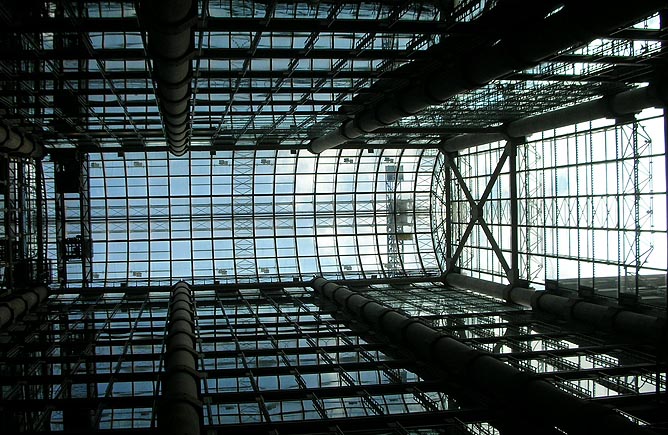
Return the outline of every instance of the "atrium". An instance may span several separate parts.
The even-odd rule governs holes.
[[[7,0],[0,2],[0,198],[4,216],[0,231],[0,433],[353,435],[510,434],[668,434],[667,356],[668,200],[667,194],[668,0],[643,0],[616,7],[602,0],[434,0],[430,1],[226,0]]]

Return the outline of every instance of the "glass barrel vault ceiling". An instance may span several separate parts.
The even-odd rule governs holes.
[[[316,156],[307,152],[267,151],[218,152],[214,157],[207,152],[193,152],[186,158],[176,158],[163,153],[90,154],[90,188],[93,249],[93,285],[110,285],[131,281],[133,285],[152,285],[192,278],[196,282],[246,282],[309,279],[315,274],[347,278],[439,273],[433,249],[429,209],[431,179],[437,150],[332,151]],[[67,207],[69,238],[78,235],[79,208]],[[68,264],[68,281],[71,285],[81,279],[80,264]],[[51,255],[55,260],[55,228],[51,228]],[[50,178],[52,171],[46,163],[47,190],[53,194]],[[55,210],[51,210],[50,222],[55,226]]]

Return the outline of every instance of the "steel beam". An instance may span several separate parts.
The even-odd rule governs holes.
[[[82,248],[83,254],[81,259],[82,283],[82,288],[88,288],[92,282],[93,278],[92,245],[92,228],[90,206],[90,191],[89,168],[89,156],[85,153],[79,153],[80,174],[79,183],[79,209],[80,231],[83,245]]]
[[[446,242],[445,257],[446,264],[450,264],[452,257],[452,246],[453,242],[452,233],[452,195],[451,186],[453,185],[452,174],[450,166],[455,155],[447,152],[444,156],[445,161],[444,166],[446,170],[444,174],[445,178],[445,202],[446,206],[445,215],[445,238]]]
[[[517,147],[515,141],[507,141],[505,146],[508,153],[509,169],[509,182],[510,204],[511,230],[511,253],[510,271],[508,278],[511,286],[517,286],[520,277],[519,268],[519,213],[517,175]]]
[[[197,32],[282,32],[331,33],[342,32],[346,33],[403,34],[413,35],[418,34],[469,34],[480,31],[469,22],[451,22],[402,19],[394,22],[390,25],[384,20],[348,19],[338,19],[330,20],[310,18],[273,18],[269,20],[253,17],[207,17],[206,20],[198,19],[194,27]],[[13,33],[22,34],[72,32],[138,32],[142,30],[134,17],[121,17],[113,18],[107,17],[78,19],[76,23],[66,19],[40,17],[28,21],[14,22],[0,28],[0,33]]]
[[[393,343],[413,352],[417,358],[445,371],[470,388],[478,391],[490,399],[493,404],[510,412],[509,419],[517,418],[516,411],[521,410],[522,416],[537,426],[555,427],[570,434],[610,433],[615,434],[645,434],[649,432],[618,414],[612,409],[575,397],[560,390],[549,383],[529,373],[522,372],[500,361],[491,354],[473,349],[417,320],[367,298],[361,294],[319,277],[313,280],[313,287],[320,296],[331,301],[347,314],[385,336]]]
[[[270,291],[293,287],[310,287],[311,280],[293,280],[280,282],[219,283],[191,285],[189,288],[193,294],[200,292],[209,291],[213,290],[224,293],[235,293],[242,289],[258,289],[262,291]],[[365,286],[381,284],[396,285],[402,285],[414,283],[442,282],[440,275],[424,276],[426,275],[417,275],[415,276],[406,276],[354,279],[342,279],[336,281],[343,285],[360,286]],[[112,286],[93,287],[86,290],[86,294],[90,294],[101,295],[105,293],[116,293],[120,291],[129,295],[143,294],[153,292],[160,292],[164,291],[164,286],[155,285],[153,286],[130,286],[126,287]],[[81,294],[80,289],[72,288],[63,288],[58,290],[58,294]]]
[[[46,187],[43,170],[42,162],[38,160],[35,164],[36,207],[37,209],[36,213],[37,249],[37,275],[40,282],[46,285],[51,284],[51,278],[49,269],[47,263],[47,258],[46,254],[47,248],[47,231],[48,211],[46,195]]]

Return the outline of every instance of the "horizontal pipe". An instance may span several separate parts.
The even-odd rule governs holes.
[[[319,277],[312,281],[313,287],[319,295],[337,304],[340,309],[382,334],[396,344],[411,351],[421,360],[432,364],[439,369],[444,370],[468,388],[472,389],[505,408],[521,412],[521,416],[552,427],[556,427],[570,434],[606,433],[611,434],[645,434],[649,432],[632,423],[610,408],[581,399],[561,391],[549,383],[529,373],[522,372],[500,361],[489,353],[474,349],[437,330],[417,320],[367,298],[361,294]],[[508,417],[517,420],[518,414],[512,414]]]
[[[42,286],[38,286],[20,294],[12,294],[7,300],[0,302],[0,328],[10,325],[28,312],[32,310],[47,299],[49,295],[49,288]]]
[[[603,118],[613,119],[636,113],[651,107],[664,107],[668,101],[668,87],[648,86],[622,92],[613,96],[600,98],[592,101],[539,115],[528,117],[510,123],[507,128],[507,134],[511,137],[518,137],[527,136],[531,134]]]
[[[40,158],[44,156],[44,149],[42,144],[34,141],[26,136],[15,131],[7,125],[0,123],[0,152],[3,152],[16,155],[28,156],[36,158]]]
[[[512,287],[505,285],[463,275],[456,273],[450,273],[446,275],[445,282],[449,286],[467,290],[471,290],[480,293],[499,299],[521,305],[527,307],[531,307],[533,294],[535,294],[535,290],[527,288],[517,287]]]
[[[157,418],[159,432],[170,435],[199,435],[203,413],[200,388],[200,377],[197,371],[197,364],[198,360],[194,324],[195,319],[192,295],[190,288],[185,282],[178,282],[171,290],[167,334],[165,344],[164,373],[162,377],[162,393]]]
[[[508,123],[504,133],[475,133],[458,135],[445,140],[441,144],[441,149],[446,152],[460,151],[472,147],[512,138],[520,138],[536,133],[604,118],[613,119],[637,113],[645,109],[653,107],[665,107],[668,103],[668,86],[661,86],[651,85],[644,87],[628,90],[612,96],[605,97],[557,110],[538,115],[531,116]]]
[[[632,336],[643,341],[660,342],[665,343],[666,337],[666,320],[661,318],[634,312],[616,307],[601,305],[578,299],[569,298],[544,292],[537,292],[532,303],[533,309],[549,313],[567,319],[574,319],[600,329],[607,329],[615,332]]]
[[[573,319],[599,329],[608,330],[632,336],[643,341],[660,342],[666,339],[667,333],[666,319],[638,313],[616,307],[606,306],[578,299],[574,299],[545,292],[524,288],[510,288],[504,285],[455,273],[451,273],[446,276],[445,281],[447,285],[463,289],[471,290],[547,313],[558,316],[564,319]]]
[[[430,105],[439,104],[462,92],[479,88],[494,80],[518,70],[524,70],[563,50],[586,43],[602,34],[619,28],[649,15],[665,5],[664,1],[652,0],[630,3],[624,8],[611,8],[604,0],[588,1],[567,1],[563,9],[540,20],[518,23],[517,32],[511,32],[497,43],[469,55],[460,57],[434,72],[430,72],[410,85],[383,97],[343,123],[339,128],[312,140],[308,147],[311,152],[316,153],[332,148],[421,111]],[[527,3],[525,8],[540,7],[536,4]]]

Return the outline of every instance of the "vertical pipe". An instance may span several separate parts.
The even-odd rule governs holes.
[[[167,142],[170,152],[178,157],[188,152],[189,145],[191,84],[192,74],[192,56],[194,52],[194,25],[196,20],[197,2],[190,0],[141,0],[139,17],[148,31],[148,51],[153,61],[153,76],[156,86],[156,91]]]
[[[158,429],[160,433],[170,435],[199,435],[202,422],[202,404],[200,400],[200,378],[197,368],[196,338],[194,325],[195,317],[193,300],[190,288],[185,282],[181,281],[172,288],[170,297],[169,314],[165,346],[164,373],[162,379],[162,395],[157,415]]]

